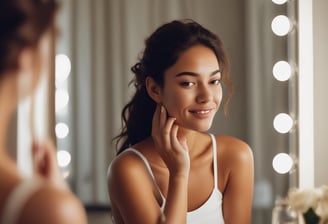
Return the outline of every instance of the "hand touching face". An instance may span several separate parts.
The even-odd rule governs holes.
[[[168,117],[166,110],[163,105],[157,105],[153,118],[152,129],[152,137],[154,142],[155,148],[158,152],[166,164],[171,174],[184,175],[188,175],[190,166],[190,162],[187,143],[185,138],[178,138],[178,132],[179,126],[175,122],[176,119],[173,117]]]

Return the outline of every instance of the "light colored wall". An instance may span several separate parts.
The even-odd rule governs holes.
[[[328,184],[327,164],[328,154],[328,144],[327,140],[328,134],[328,103],[327,99],[328,95],[328,69],[327,65],[328,59],[328,30],[327,26],[328,16],[327,12],[328,6],[328,1],[324,0],[313,1],[313,11],[314,47],[314,137],[315,159],[315,186],[319,186],[323,184]]]

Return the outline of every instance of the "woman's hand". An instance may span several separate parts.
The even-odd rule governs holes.
[[[186,138],[178,138],[178,132],[179,126],[175,122],[175,118],[171,117],[167,117],[167,113],[165,107],[158,104],[153,117],[152,128],[152,136],[156,149],[164,161],[167,166],[169,170],[171,175],[184,175],[188,176],[189,172],[190,164],[190,160],[189,156],[187,143]]]
[[[60,171],[57,164],[56,152],[55,148],[53,144],[50,140],[46,140],[42,142],[33,142],[32,147],[32,155],[34,171],[34,174],[42,178],[47,181],[49,181],[62,189],[68,189],[68,186],[64,180]]]

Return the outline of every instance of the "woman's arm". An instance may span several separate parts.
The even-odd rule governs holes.
[[[121,155],[112,162],[109,172],[108,179],[108,187],[112,210],[112,214],[116,223],[137,224],[176,223],[184,223],[186,222],[180,222],[181,215],[186,217],[186,212],[183,203],[187,203],[187,191],[185,190],[187,186],[187,180],[183,178],[170,179],[169,187],[165,209],[163,214],[160,208],[161,202],[159,197],[156,197],[157,189],[154,184],[154,182],[143,162],[140,158],[130,153]]]
[[[253,155],[251,150],[247,144],[235,138],[234,141],[230,143],[229,149],[227,151],[226,160],[226,164],[230,164],[228,170],[229,173],[227,183],[225,189],[223,193],[223,213],[224,219],[226,224],[247,224],[251,223],[251,213],[252,203],[254,175],[253,159]]]
[[[135,224],[140,223],[144,224],[167,223],[186,223],[187,205],[187,191],[190,163],[187,145],[185,139],[178,139],[177,134],[178,130],[178,126],[174,124],[175,118],[167,118],[166,110],[162,107],[158,106],[155,112],[153,120],[152,135],[155,149],[164,161],[169,171],[169,175],[168,192],[166,198],[166,202],[163,213],[160,209],[159,203],[156,199],[156,190],[154,186],[154,182],[142,161],[136,156],[122,155],[115,159],[111,165],[108,182],[109,192],[112,204],[116,208],[113,210],[121,214],[114,214],[117,220],[121,219],[126,223],[131,223]]]

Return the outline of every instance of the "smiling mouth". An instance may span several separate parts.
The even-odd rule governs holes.
[[[196,110],[190,111],[191,113],[203,115],[210,113],[212,109],[207,109],[209,110]]]

